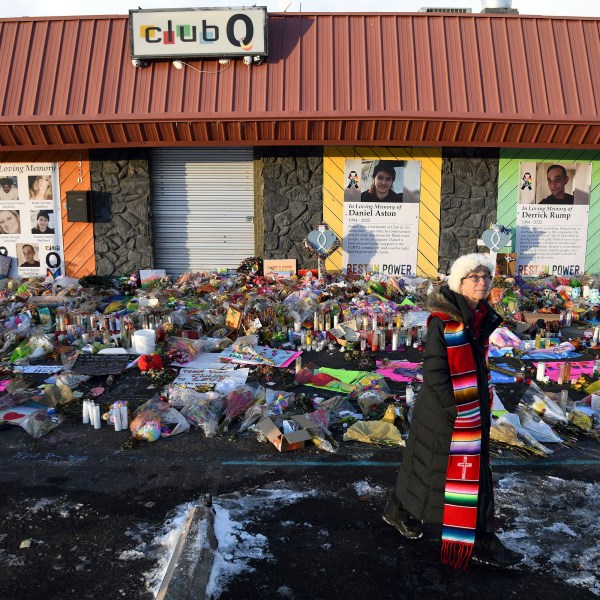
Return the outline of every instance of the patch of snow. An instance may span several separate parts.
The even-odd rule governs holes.
[[[176,508],[173,512],[173,516],[168,519],[161,530],[149,545],[152,549],[148,555],[156,560],[157,564],[153,570],[145,574],[146,586],[147,590],[152,593],[155,598],[158,593],[177,543],[182,533],[189,513],[194,504],[187,503]]]
[[[564,523],[556,523],[546,528],[549,531],[553,531],[566,534],[572,537],[577,537],[577,533],[574,532],[569,526]]]
[[[505,528],[497,533],[508,546],[523,553],[527,556],[523,568],[543,572],[570,585],[584,588],[600,597],[600,483],[590,483],[532,474],[508,474],[499,479],[495,489],[497,513]],[[240,573],[254,570],[254,562],[272,559],[267,538],[261,534],[251,534],[248,530],[257,514],[316,495],[316,491],[303,492],[287,489],[258,489],[247,495],[231,494],[212,499],[215,512],[215,530],[218,546],[207,590],[207,598],[218,599],[231,581]],[[158,567],[146,576],[148,589],[156,595],[192,504],[187,504],[178,508],[175,514],[165,525],[162,533],[151,542]],[[382,496],[389,491],[372,485],[364,479],[352,484],[358,496]],[[277,597],[293,599],[293,591],[285,586],[277,590]],[[287,521],[283,525],[296,526],[297,522]],[[321,547],[328,551],[331,545],[325,542]],[[328,534],[320,529],[319,534]],[[308,527],[311,523],[301,523]]]
[[[375,496],[379,497],[389,492],[390,490],[384,489],[380,486],[373,486],[366,480],[362,480],[355,482],[353,484],[358,496],[362,497],[371,496]]]
[[[251,535],[243,528],[251,522],[254,514],[260,514],[272,506],[284,506],[298,501],[304,498],[315,495],[316,491],[302,492],[286,489],[261,489],[248,496],[229,496],[213,499],[213,504],[215,511],[215,532],[218,542],[218,550],[215,555],[213,567],[206,591],[206,597],[213,600],[219,597],[229,582],[239,573],[254,570],[250,563],[251,560],[272,558],[268,551],[268,540],[263,534]]]
[[[118,555],[118,560],[135,560],[140,559],[145,557],[144,553],[137,550],[128,550],[121,552],[119,556]]]
[[[554,476],[518,475],[512,474],[500,479],[496,488],[496,500],[497,512],[501,515],[507,513],[515,515],[505,531],[498,535],[512,548],[524,553],[526,557],[525,566],[550,573],[557,579],[572,585],[583,587],[600,597],[600,525],[597,520],[600,509],[600,484],[572,480],[568,481]]]

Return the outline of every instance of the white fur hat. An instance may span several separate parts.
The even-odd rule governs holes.
[[[447,277],[446,282],[449,288],[455,292],[460,294],[462,279],[472,273],[484,268],[493,276],[495,272],[495,265],[493,260],[489,253],[471,253],[459,257],[451,266],[449,275]]]

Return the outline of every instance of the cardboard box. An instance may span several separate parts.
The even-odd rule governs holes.
[[[522,312],[523,316],[526,322],[532,324],[536,323],[540,319],[547,321],[560,321],[560,313],[555,314],[555,313],[528,312]]]
[[[317,427],[316,425],[306,417],[302,415],[295,415],[286,419],[293,421],[298,425],[300,429],[287,434],[282,432],[271,417],[266,417],[259,422],[257,426],[258,428],[280,452],[295,450],[304,447],[305,443],[311,439],[308,429]]]

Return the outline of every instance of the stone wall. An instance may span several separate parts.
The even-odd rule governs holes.
[[[323,219],[323,198],[322,194],[323,178],[323,147],[310,147],[308,148],[267,148],[257,150],[257,158],[260,162],[261,185],[264,202],[263,208],[264,232],[264,258],[271,259],[287,258],[296,259],[298,268],[316,268],[317,264],[316,258],[310,256],[303,245],[303,241],[311,230],[316,229]]]
[[[484,247],[477,247],[477,241],[485,230],[496,220],[499,153],[497,149],[468,149],[460,148],[454,149],[445,148],[443,152],[439,257],[439,272],[447,273],[452,262],[459,256],[467,253],[487,251]]]
[[[140,269],[152,268],[153,262],[149,161],[145,150],[134,149],[90,151],[92,194],[94,213],[94,229],[97,275],[110,275],[129,274]]]
[[[122,274],[153,267],[149,158],[144,149],[97,150],[90,153],[94,212],[95,251],[98,275]],[[316,259],[307,253],[303,241],[311,230],[316,229],[323,218],[323,147],[283,148],[257,148],[259,180],[256,192],[263,198],[264,243],[262,255],[267,259],[296,258],[298,268],[316,268]],[[454,259],[465,253],[483,251],[477,245],[477,239],[496,218],[498,170],[499,158],[497,149],[447,149],[443,151],[439,261],[439,272],[446,273]]]

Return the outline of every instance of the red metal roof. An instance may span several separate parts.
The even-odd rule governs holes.
[[[600,141],[600,19],[486,14],[286,14],[268,16],[269,58],[263,65],[247,67],[238,60],[225,67],[214,60],[189,62],[192,67],[177,71],[170,62],[156,62],[145,68],[133,67],[130,56],[127,16],[2,19],[0,25],[0,107],[0,146],[11,149],[210,144],[265,145],[281,144],[463,146],[596,148]]]

